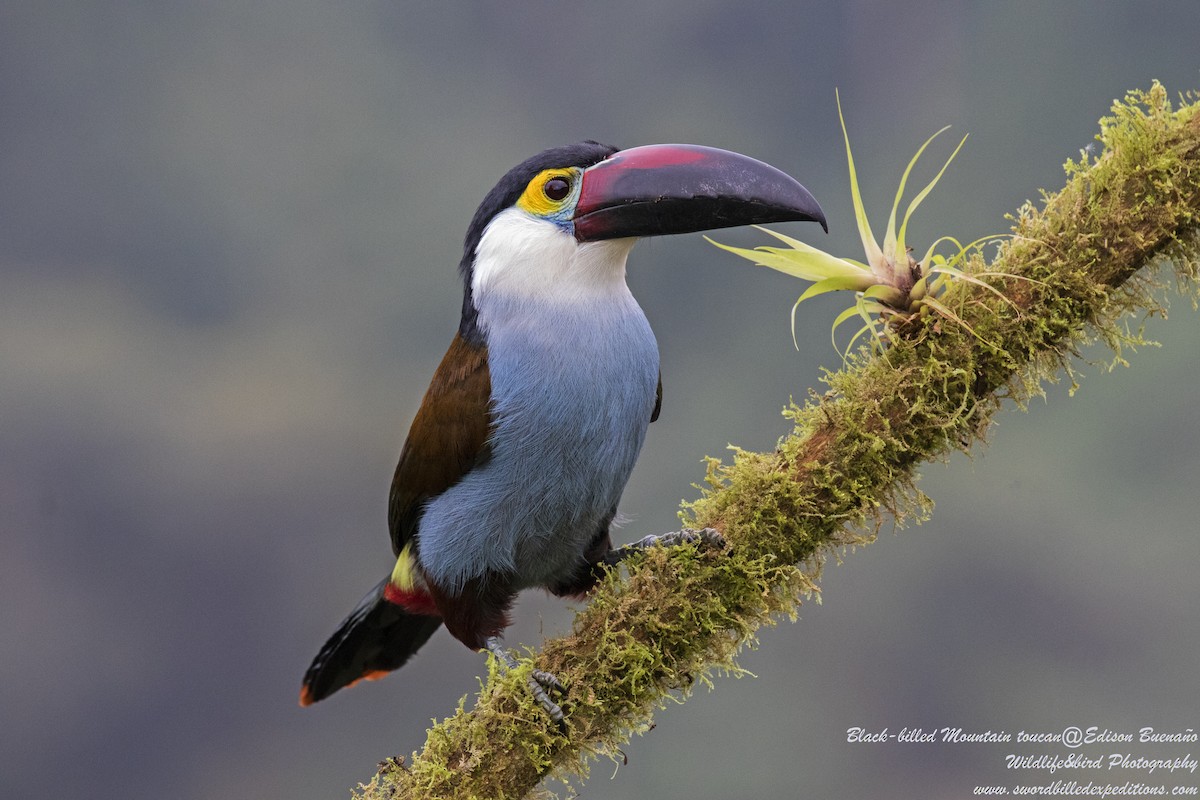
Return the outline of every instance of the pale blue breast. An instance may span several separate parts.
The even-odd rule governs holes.
[[[492,570],[516,574],[519,587],[541,585],[567,575],[579,563],[584,547],[613,514],[642,445],[655,402],[659,366],[657,344],[645,316],[626,289],[592,304],[564,306],[491,298],[479,313],[487,338],[496,423],[491,460],[428,504],[418,530],[420,560],[429,577],[444,587],[458,587],[471,578]]]

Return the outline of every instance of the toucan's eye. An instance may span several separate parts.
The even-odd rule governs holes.
[[[555,202],[559,202],[565,199],[571,193],[571,184],[566,178],[560,177],[553,177],[546,181],[543,187],[543,191],[547,198]]]
[[[517,207],[536,217],[551,219],[559,221],[566,219],[573,210],[570,202],[573,195],[577,193],[580,187],[582,170],[571,168],[552,168],[541,171],[531,178],[516,203]]]

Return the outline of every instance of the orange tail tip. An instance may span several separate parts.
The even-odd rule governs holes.
[[[390,673],[390,670],[382,669],[366,672],[360,677],[346,684],[343,688],[349,688],[354,686],[364,680],[371,681],[376,681],[382,679]],[[301,688],[299,699],[299,705],[302,707],[308,707],[316,702],[308,685],[306,685]]]
[[[343,687],[357,683],[364,679],[375,680],[402,666],[442,623],[439,617],[416,613],[389,600],[384,593],[389,584],[385,579],[369,593],[323,646],[304,676],[298,703],[304,708],[322,700]]]

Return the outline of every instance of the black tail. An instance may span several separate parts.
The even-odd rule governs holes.
[[[384,598],[386,578],[364,598],[324,645],[304,675],[299,703],[304,707],[328,697],[339,689],[363,679],[375,679],[402,666],[430,637],[441,626],[441,618],[411,613]]]

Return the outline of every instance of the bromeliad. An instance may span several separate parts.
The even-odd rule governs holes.
[[[856,224],[865,252],[865,261],[835,256],[786,235],[764,228],[760,229],[784,243],[786,247],[761,246],[751,249],[730,246],[706,238],[714,245],[763,266],[812,282],[792,306],[792,338],[796,342],[796,311],[802,302],[818,295],[841,290],[855,291],[856,302],[836,317],[831,332],[856,315],[864,322],[843,351],[847,356],[857,339],[869,330],[877,342],[888,338],[889,323],[916,314],[933,313],[960,322],[959,317],[940,300],[951,280],[964,280],[997,291],[979,279],[984,275],[968,275],[962,268],[970,255],[998,236],[987,236],[965,245],[949,235],[935,240],[920,260],[915,260],[907,243],[907,228],[914,211],[931,192],[967,139],[965,135],[932,180],[911,200],[897,227],[897,216],[910,173],[926,148],[949,127],[944,127],[926,140],[908,163],[897,190],[882,244],[876,241],[864,207],[839,97],[838,108],[846,150]],[[955,249],[949,256],[937,251],[945,244]]]

